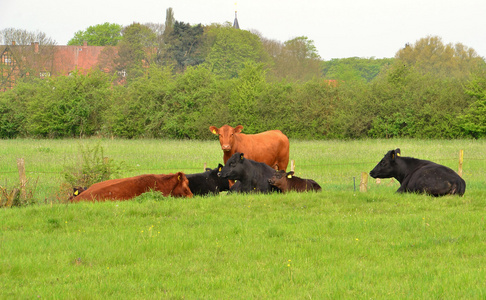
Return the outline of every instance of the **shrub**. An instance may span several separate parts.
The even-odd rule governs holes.
[[[80,145],[80,161],[74,166],[65,167],[64,176],[65,179],[68,184],[73,187],[75,186],[88,187],[92,184],[108,180],[117,175],[121,172],[124,166],[124,163],[116,163],[114,160],[104,156],[103,149],[99,144],[97,144],[91,148],[88,146],[84,147]]]

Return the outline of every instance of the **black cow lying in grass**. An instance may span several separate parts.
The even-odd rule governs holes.
[[[293,171],[287,172],[287,173],[283,170],[278,170],[280,171],[275,171],[274,175],[268,180],[270,185],[274,186],[278,188],[283,192],[295,191],[299,192],[312,191],[321,191],[321,187],[318,183],[311,179],[305,179],[295,176]]]
[[[426,193],[434,196],[455,195],[453,194],[462,195],[465,193],[466,183],[458,174],[448,167],[434,163],[430,161],[400,156],[400,149],[390,150],[370,173],[370,176],[374,178],[389,178],[393,177],[399,181],[401,185],[397,192],[401,193],[405,192]]]
[[[230,157],[220,172],[220,177],[237,181],[231,188],[231,192],[238,192],[245,193],[254,192],[269,193],[275,191],[279,191],[279,189],[270,185],[268,181],[276,171],[273,168],[264,163],[258,162],[245,158],[243,153],[237,152]]]
[[[218,174],[224,166],[219,164],[218,168],[212,169],[206,168],[206,171],[202,173],[190,174],[186,174],[186,178],[189,180],[189,187],[194,195],[201,195],[216,194],[222,191],[229,191],[229,183],[227,179],[219,177]]]

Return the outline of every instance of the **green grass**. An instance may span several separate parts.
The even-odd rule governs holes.
[[[0,210],[0,298],[99,299],[113,298],[164,299],[249,299],[324,299],[328,298],[443,299],[480,299],[486,297],[486,219],[486,162],[483,154],[486,141],[365,140],[361,141],[291,141],[291,159],[295,159],[297,176],[314,179],[324,188],[322,193],[255,195],[224,195],[186,199],[164,198],[154,193],[148,193],[132,201],[70,204],[45,204]],[[394,193],[398,186],[388,180],[379,185],[370,180],[368,193],[353,190],[353,176],[359,182],[360,172],[369,172],[389,149],[401,147],[403,155],[433,160],[457,170],[459,150],[464,149],[464,175],[467,185],[465,197],[448,196],[439,198],[420,195]],[[176,171],[199,172],[206,161],[213,168],[223,157],[217,142],[135,140],[101,140],[106,155],[118,161],[125,161],[130,170],[122,175]],[[38,176],[40,198],[46,197],[60,184],[59,180],[52,182],[65,165],[77,161],[77,143],[97,143],[95,140],[15,140],[2,141],[0,167],[2,181],[16,181],[16,157],[22,152],[30,176]]]

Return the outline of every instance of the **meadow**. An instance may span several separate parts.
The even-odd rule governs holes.
[[[486,140],[421,140],[409,139],[330,141],[309,141],[291,140],[290,158],[294,160],[296,176],[315,179],[322,187],[322,193],[299,193],[260,195],[221,195],[186,199],[164,198],[156,193],[147,193],[131,201],[75,204],[64,203],[55,197],[63,182],[63,171],[79,164],[81,147],[100,145],[105,156],[123,164],[122,177],[146,173],[201,172],[205,163],[212,168],[223,160],[218,141],[89,139],[83,140],[47,140],[19,139],[0,141],[0,187],[11,187],[18,183],[17,158],[24,157],[29,184],[35,185],[35,205],[0,209],[0,298],[99,299],[113,298],[174,299],[228,299],[269,298],[273,299],[372,298],[400,299],[407,298],[486,298],[486,208]],[[367,192],[358,192],[361,172],[369,172],[389,149],[401,148],[402,155],[431,160],[458,170],[459,150],[464,150],[463,176],[467,184],[465,195],[436,198],[424,195],[396,194],[397,182],[386,178],[379,184],[370,178]]]

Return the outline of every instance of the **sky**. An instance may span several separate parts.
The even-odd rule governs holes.
[[[41,31],[56,41],[58,45],[66,45],[76,32],[106,22],[119,24],[125,26],[134,23],[165,23],[166,9],[172,7],[175,19],[192,25],[233,22],[236,10],[241,29],[259,32],[265,38],[283,42],[298,37],[304,36],[313,41],[321,58],[325,60],[336,58],[358,57],[367,58],[391,58],[408,43],[413,45],[417,40],[430,36],[440,36],[444,44],[453,44],[460,43],[475,50],[479,56],[486,57],[486,0],[315,0],[176,0],[76,0],[0,0],[0,29],[9,28],[23,29],[34,32]]]

